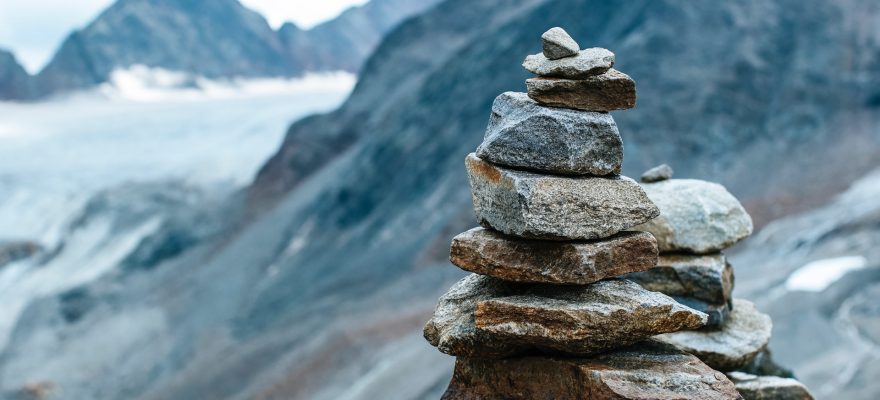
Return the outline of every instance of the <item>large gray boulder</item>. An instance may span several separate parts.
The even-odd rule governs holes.
[[[604,48],[590,48],[582,50],[574,57],[569,57],[553,60],[549,59],[542,53],[527,56],[522,65],[529,71],[537,75],[547,77],[554,77],[572,79],[583,79],[604,73],[613,67],[615,59],[614,53]]]
[[[610,69],[602,74],[578,80],[546,77],[529,78],[526,82],[528,96],[544,105],[589,111],[604,112],[633,108],[636,104],[636,89],[635,82],[627,75],[614,69]]]
[[[476,216],[481,225],[515,236],[530,238],[562,240],[584,240],[604,238],[648,221],[659,215],[659,211],[635,181],[621,176],[601,177],[570,177],[543,175],[500,167],[482,160],[472,153],[465,158]]]
[[[575,56],[579,53],[580,48],[576,41],[563,29],[559,27],[554,27],[545,32],[541,37],[544,56],[551,60]]]
[[[623,158],[623,145],[616,123],[608,113],[583,112],[542,106],[523,93],[515,92],[505,92],[497,97],[493,104],[491,117],[482,143],[476,151],[477,156],[494,164],[557,174],[576,175],[598,175],[619,174]]]
[[[701,254],[713,253],[731,246],[752,233],[753,227],[751,218],[736,198],[719,184],[699,180],[685,179],[672,179],[642,185],[649,197],[660,209],[660,216],[633,229],[650,232],[656,237],[661,252],[673,252],[680,251]]]
[[[643,271],[653,267],[657,261],[657,246],[653,236],[645,232],[623,232],[603,240],[591,241],[550,241],[525,239],[504,235],[491,229],[475,228],[454,237],[452,242],[450,260],[464,270],[509,281],[560,284],[588,284],[602,279],[615,277],[634,271]]]
[[[666,295],[649,291],[632,282],[618,279],[605,280],[586,286],[529,285],[506,282],[495,278],[473,274],[457,283],[441,298],[432,318],[423,330],[427,340],[445,354],[466,357],[504,357],[538,350],[577,355],[587,355],[638,342],[658,333],[699,328],[705,324],[707,316],[677,303]]]
[[[453,377],[442,400],[476,400],[497,399],[520,400],[647,399],[710,400],[741,399],[734,386],[725,375],[714,371],[694,357],[672,347],[649,341],[630,347],[615,350],[589,358],[522,357],[499,360],[472,358],[457,358]]]
[[[726,374],[734,384],[737,391],[742,395],[745,400],[812,400],[813,397],[802,383],[795,379],[772,376],[758,376],[740,372],[731,372]]]
[[[731,299],[731,294],[734,284],[733,270],[723,254],[716,253],[708,255],[664,254],[659,257],[656,267],[644,271],[628,274],[624,278],[633,280],[649,290],[658,291],[671,296],[686,296],[717,304],[728,303]]]
[[[772,322],[770,317],[757,311],[753,303],[740,299],[734,299],[732,311],[720,330],[682,331],[655,336],[656,339],[675,346],[686,352],[693,354],[712,368],[722,371],[733,371],[749,365],[753,359],[765,350],[770,339],[772,327]]]

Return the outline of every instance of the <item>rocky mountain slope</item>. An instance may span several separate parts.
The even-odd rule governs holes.
[[[678,177],[707,179],[725,184],[743,202],[759,223],[826,202],[880,162],[880,126],[876,88],[880,86],[880,11],[868,0],[814,2],[741,0],[731,2],[523,0],[450,0],[394,29],[368,60],[350,100],[336,112],[307,118],[291,127],[278,153],[264,166],[253,185],[222,208],[224,232],[197,236],[174,256],[147,268],[126,268],[79,289],[76,296],[49,297],[28,307],[0,360],[0,390],[15,391],[32,382],[50,382],[74,397],[179,398],[287,398],[299,399],[436,398],[448,379],[451,361],[434,352],[417,334],[438,297],[460,274],[445,266],[451,236],[474,225],[463,165],[464,156],[480,142],[494,94],[522,89],[526,71],[510,67],[541,48],[535,38],[552,25],[564,26],[583,46],[603,46],[616,52],[618,65],[636,80],[639,95],[636,109],[615,116],[625,143],[624,173],[632,176],[659,162],[671,162]],[[76,321],[65,321],[63,310],[86,303]],[[163,243],[161,229],[150,243]]]
[[[21,99],[25,99],[30,98],[33,94],[32,80],[30,76],[18,62],[13,54],[7,50],[0,49],[0,99],[8,98]]]

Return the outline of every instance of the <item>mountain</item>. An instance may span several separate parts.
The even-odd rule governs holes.
[[[118,0],[85,28],[71,33],[45,68],[38,74],[37,79],[44,93],[50,93],[87,88],[107,81],[114,70],[139,64],[211,78],[299,76],[308,71],[348,70],[356,71],[384,33],[402,20],[429,7],[435,1],[395,0],[375,0],[363,6],[348,10],[339,17],[306,32],[288,23],[278,32],[274,31],[262,16],[246,8],[236,0]]]
[[[12,53],[6,50],[0,49],[0,100],[5,99],[28,99],[34,95],[31,77],[18,62]]]
[[[563,26],[584,46],[603,46],[617,53],[617,67],[638,82],[638,107],[615,116],[626,144],[624,172],[632,176],[660,162],[671,163],[677,176],[720,181],[742,200],[760,224],[827,203],[880,162],[880,94],[880,44],[875,27],[880,25],[880,11],[868,0],[690,2],[679,0],[449,0],[393,29],[364,64],[355,91],[338,111],[297,121],[248,189],[219,206],[195,206],[190,217],[178,210],[178,221],[148,237],[125,266],[72,292],[37,300],[26,309],[0,358],[0,393],[19,390],[29,383],[49,382],[71,398],[402,399],[438,398],[451,374],[451,360],[428,346],[419,333],[438,296],[463,273],[448,265],[448,246],[452,236],[475,225],[462,161],[481,141],[494,96],[508,90],[523,90],[527,73],[519,66],[525,55],[540,52],[540,34],[550,26]],[[747,266],[736,281],[743,294],[768,283],[762,269],[750,273]],[[858,227],[865,248],[877,248],[876,223]],[[841,228],[837,243],[847,243],[845,234],[859,224],[836,224],[838,214],[816,214]],[[839,376],[813,374],[808,384],[839,384]],[[862,379],[840,385],[870,394],[874,384]],[[774,349],[781,360],[796,360],[784,346]],[[221,231],[202,232],[194,222],[202,220]],[[869,290],[870,280],[856,281],[853,291]],[[805,332],[824,322],[808,319],[800,329]],[[871,312],[863,312],[861,326],[872,328]],[[773,335],[780,342],[793,334],[788,330]],[[750,243],[743,244],[741,257],[749,257]],[[767,271],[779,259],[764,259]]]

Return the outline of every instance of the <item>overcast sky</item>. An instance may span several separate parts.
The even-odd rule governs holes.
[[[82,28],[106,7],[113,3],[113,0],[0,0],[0,47],[14,52],[19,61],[32,73],[37,72],[48,60],[64,38],[74,29]],[[302,27],[307,28],[334,17],[350,6],[366,3],[368,0],[240,0],[243,4],[262,13],[273,27],[277,27],[286,21],[292,21]]]

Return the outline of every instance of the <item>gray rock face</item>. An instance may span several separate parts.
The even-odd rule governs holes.
[[[541,106],[524,93],[507,92],[498,96],[493,103],[492,113],[483,142],[476,151],[477,156],[494,164],[557,174],[576,175],[598,175],[619,174],[623,157],[623,145],[616,125],[612,117],[605,113],[591,113]]]
[[[642,185],[650,198],[661,209],[659,217],[635,228],[652,233],[657,239],[661,252],[685,251],[700,254],[712,253],[725,249],[751,234],[753,229],[752,220],[736,198],[721,185],[700,180],[680,179],[674,179]]]
[[[624,278],[632,280],[652,291],[658,291],[671,296],[686,296],[717,304],[724,304],[730,301],[734,283],[733,270],[722,253],[707,255],[664,254],[660,256],[656,267],[645,271],[628,274]]]
[[[623,232],[603,240],[585,242],[581,241],[573,242],[547,241],[524,239],[504,235],[492,230],[481,228],[474,228],[455,237],[452,242],[450,261],[464,270],[509,281],[560,284],[588,284],[602,279],[620,276],[628,272],[641,271],[651,268],[657,263],[657,249],[654,237],[647,232]]]
[[[579,52],[580,48],[576,41],[563,29],[559,27],[554,27],[545,32],[542,36],[543,55],[552,60],[568,57],[576,56]]]
[[[602,74],[578,80],[542,77],[531,78],[526,81],[528,96],[544,105],[590,111],[605,112],[633,108],[636,103],[636,89],[635,82],[627,75],[614,69],[610,69]]]
[[[501,357],[532,352],[537,350],[579,355],[586,355],[638,342],[660,332],[670,332],[701,327],[706,323],[707,315],[682,306],[664,294],[648,291],[630,281],[616,279],[597,282],[586,286],[532,285],[510,283],[482,275],[471,275],[456,284],[441,298],[432,318],[424,328],[425,338],[441,351],[451,355],[469,357]]]
[[[554,77],[572,79],[583,79],[604,73],[613,67],[615,59],[614,53],[604,48],[588,48],[580,51],[576,56],[563,58],[555,60],[548,59],[545,55],[541,53],[527,56],[522,65],[527,70],[537,75],[544,77]]]
[[[709,317],[705,328],[706,330],[719,329],[729,316],[732,302],[713,303],[687,296],[670,296],[675,300],[681,304],[707,314]]]
[[[714,371],[691,355],[679,351],[672,347],[649,341],[627,348],[619,349],[589,358],[569,358],[527,357],[498,360],[489,360],[474,358],[457,358],[454,375],[442,400],[475,400],[498,399],[521,400],[646,399],[693,399],[708,400],[741,398],[731,382],[721,373]]]
[[[658,335],[655,339],[674,345],[684,351],[695,355],[712,368],[723,371],[732,371],[746,366],[759,354],[766,348],[771,336],[772,324],[770,317],[759,312],[751,302],[740,299],[734,299],[732,312],[719,331],[684,331]]]
[[[792,378],[785,378],[774,376],[758,376],[740,372],[731,372],[726,375],[734,384],[737,391],[742,395],[745,400],[812,400],[813,398],[805,386],[800,382]]]
[[[658,166],[650,169],[643,173],[641,177],[641,181],[647,183],[651,183],[671,179],[673,175],[673,169],[667,164],[662,164]]]
[[[625,177],[567,177],[542,175],[499,167],[482,160],[472,153],[466,158],[466,162],[476,216],[481,225],[515,236],[530,238],[564,240],[595,239],[607,237],[649,220],[657,216],[659,211],[634,181]]]

